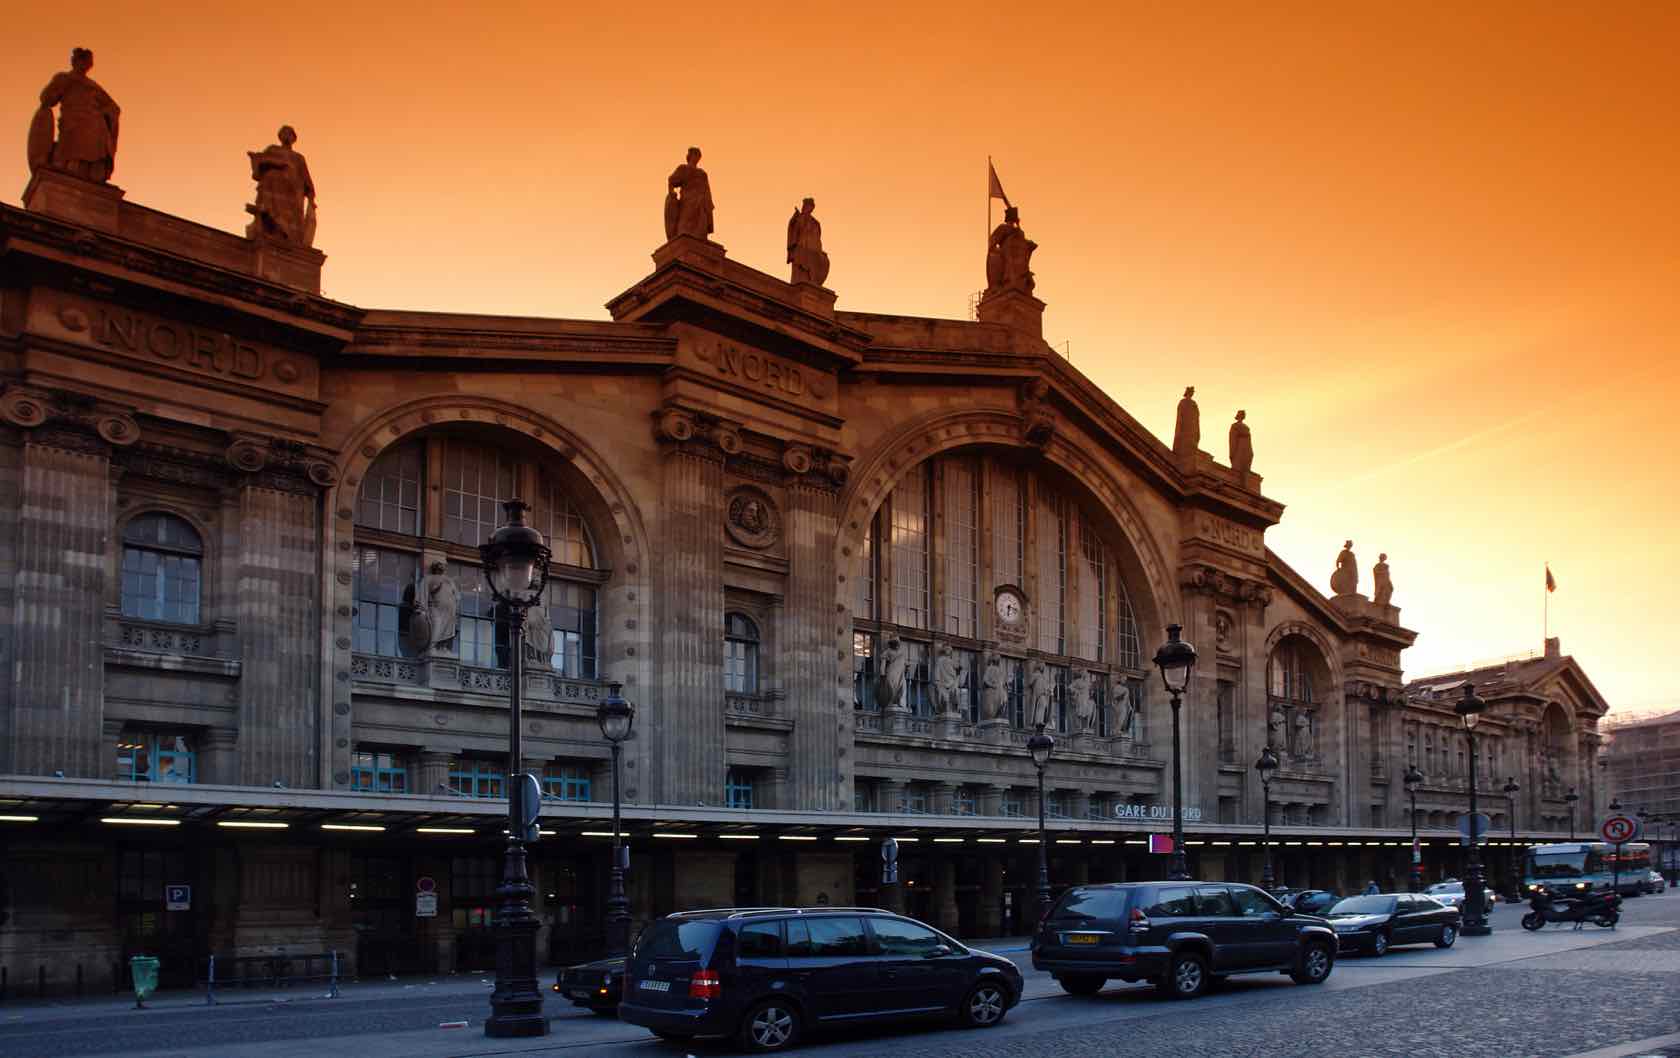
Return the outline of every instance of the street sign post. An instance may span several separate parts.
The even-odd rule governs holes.
[[[530,773],[522,773],[516,777],[514,789],[518,801],[519,815],[521,822],[521,839],[527,842],[535,842],[539,836],[539,821],[541,802],[541,787],[536,777]]]
[[[889,837],[882,842],[881,849],[881,857],[883,862],[882,885],[896,884],[898,880],[898,859],[899,851],[897,839]]]
[[[166,911],[183,911],[190,910],[191,904],[191,886],[183,884],[170,884],[165,887],[166,905]]]
[[[1601,836],[1608,842],[1615,846],[1613,871],[1612,892],[1619,894],[1623,844],[1639,836],[1639,824],[1635,819],[1624,816],[1611,816],[1605,820],[1601,827]]]

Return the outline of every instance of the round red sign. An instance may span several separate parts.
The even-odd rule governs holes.
[[[418,892],[425,893],[429,893],[434,891],[436,887],[435,880],[429,876],[420,876],[417,880],[416,886]]]
[[[1632,839],[1637,834],[1637,825],[1632,819],[1622,816],[1613,816],[1605,820],[1601,828],[1601,834],[1607,842],[1615,844],[1622,844]]]

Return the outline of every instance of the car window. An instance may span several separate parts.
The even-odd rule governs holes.
[[[1156,892],[1156,903],[1147,910],[1146,914],[1152,917],[1190,917],[1196,914],[1194,889],[1190,887],[1163,887]]]
[[[863,920],[857,917],[834,917],[830,918],[811,918],[805,923],[809,932],[809,950],[806,954],[816,957],[845,957],[867,955],[868,949]]]
[[[782,951],[781,923],[776,921],[768,922],[751,922],[742,926],[738,935],[737,952],[739,958],[778,958]]]
[[[805,921],[800,919],[790,919],[785,922],[785,953],[791,957],[802,957],[811,955],[811,938]]]
[[[1239,914],[1245,917],[1258,917],[1279,910],[1276,904],[1258,890],[1233,885],[1230,890],[1230,894]]]
[[[637,954],[661,960],[705,960],[709,956],[720,929],[716,922],[703,920],[691,921],[664,920],[654,924],[650,932],[646,933],[639,944]]]
[[[1065,892],[1052,912],[1050,918],[1065,920],[1104,921],[1117,920],[1121,917],[1125,903],[1125,891],[1113,889],[1088,889],[1074,888]]]
[[[1444,909],[1444,905],[1438,901],[1426,896],[1419,896],[1413,898],[1417,910],[1422,911],[1432,911]]]
[[[1204,916],[1235,917],[1237,913],[1227,888],[1220,886],[1203,886],[1196,890],[1197,914]]]
[[[944,944],[943,939],[931,929],[917,924],[896,919],[877,918],[870,920],[870,927],[874,934],[879,954],[891,956],[926,956]]]
[[[1356,915],[1385,915],[1395,912],[1397,897],[1377,895],[1362,896],[1344,898],[1335,904],[1330,910],[1331,915],[1351,914]]]

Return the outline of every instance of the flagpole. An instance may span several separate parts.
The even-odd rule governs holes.
[[[1549,572],[1549,561],[1546,565],[1547,578],[1543,586],[1543,654],[1546,641],[1549,637],[1549,596],[1551,592],[1551,576]]]

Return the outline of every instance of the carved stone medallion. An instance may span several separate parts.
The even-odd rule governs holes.
[[[779,536],[780,526],[779,512],[767,494],[754,486],[740,486],[729,494],[726,510],[726,529],[732,539],[742,546],[755,549],[763,549],[772,546]]]

